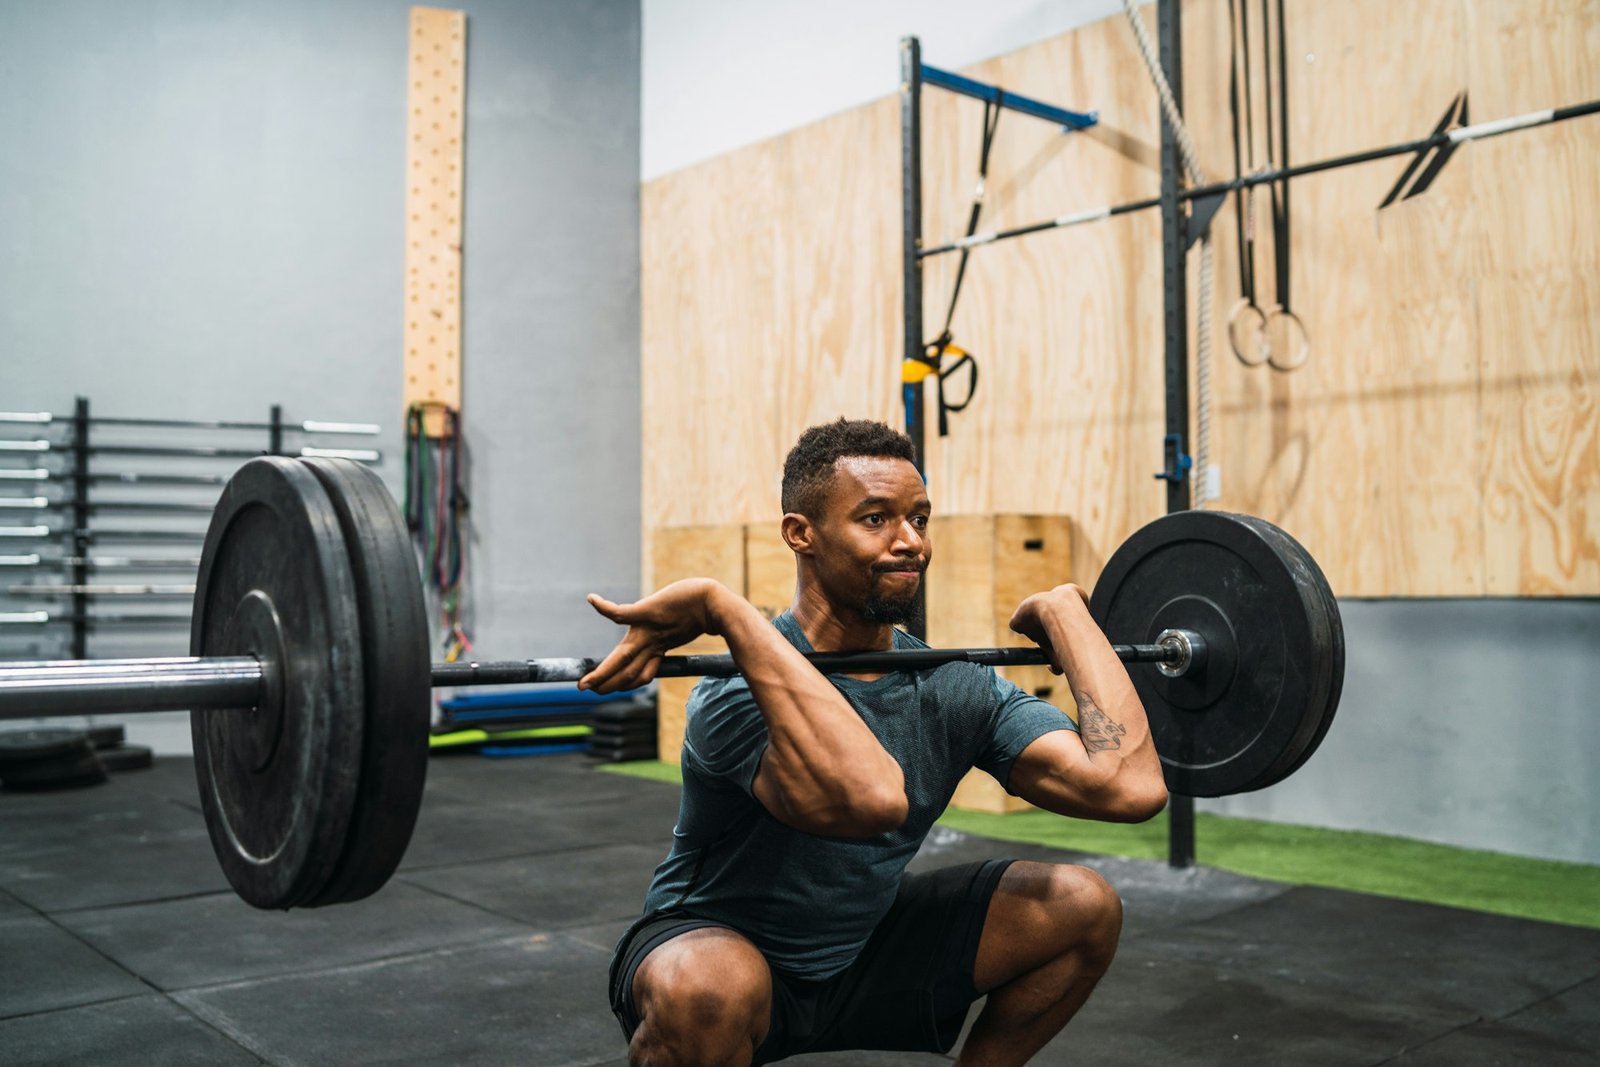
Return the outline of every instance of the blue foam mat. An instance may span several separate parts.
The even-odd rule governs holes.
[[[575,743],[552,745],[485,745],[477,750],[479,754],[494,758],[509,758],[539,756],[560,753],[584,751],[589,747],[587,740]]]
[[[486,693],[453,696],[441,702],[440,707],[446,712],[474,709],[546,707],[559,708],[590,708],[600,705],[630,700],[644,692],[638,689],[605,694],[579,690],[574,686],[554,686],[540,689],[504,690]]]

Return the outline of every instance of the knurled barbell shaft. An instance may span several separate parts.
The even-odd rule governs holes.
[[[259,696],[263,671],[256,657],[245,656],[11,662],[0,664],[0,719],[240,708],[254,706]],[[1049,661],[1038,647],[962,649],[921,649],[855,653],[809,653],[806,657],[825,673],[928,669],[953,661],[991,666],[1042,665]],[[577,681],[600,663],[596,659],[554,658],[516,661],[433,663],[432,687],[459,687]],[[657,672],[658,677],[728,676],[739,672],[731,655],[665,656]],[[1111,646],[1123,662],[1173,664],[1183,654],[1173,642]]]
[[[1013,647],[1009,648],[917,649],[851,653],[807,653],[805,657],[824,673],[840,673],[928,669],[952,662],[967,662],[989,666],[1023,666],[1048,664],[1048,657],[1038,647]],[[544,659],[524,661],[434,663],[433,686],[439,687],[576,681],[598,665],[598,659]],[[730,654],[702,654],[664,657],[656,677],[729,676],[740,672]],[[1124,663],[1173,663],[1180,655],[1168,644],[1113,645],[1113,650]]]

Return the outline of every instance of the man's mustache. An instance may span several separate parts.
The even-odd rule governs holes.
[[[909,560],[907,561],[874,565],[870,572],[874,574],[884,574],[896,572],[914,571],[920,574],[925,572],[928,564],[926,560]]]

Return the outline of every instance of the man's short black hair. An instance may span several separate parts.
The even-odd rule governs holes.
[[[786,458],[783,471],[781,505],[785,513],[796,513],[819,520],[835,471],[835,464],[840,458],[857,456],[895,458],[915,463],[915,454],[910,438],[880,422],[869,420],[849,420],[842,417],[834,422],[811,427],[804,431]]]

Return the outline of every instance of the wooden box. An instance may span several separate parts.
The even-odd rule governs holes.
[[[1028,596],[1070,580],[1071,542],[1070,519],[1061,515],[1000,514],[939,516],[932,523],[934,554],[927,581],[928,641],[934,647],[1002,647],[1031,645],[1030,641],[1011,631],[1008,623],[1017,606]],[[987,773],[975,769],[962,781],[952,801],[953,808],[998,813],[1027,810],[1032,806],[1008,793]],[[1042,666],[1001,668],[1001,674],[1028,691],[1059,703],[1062,681]]]

